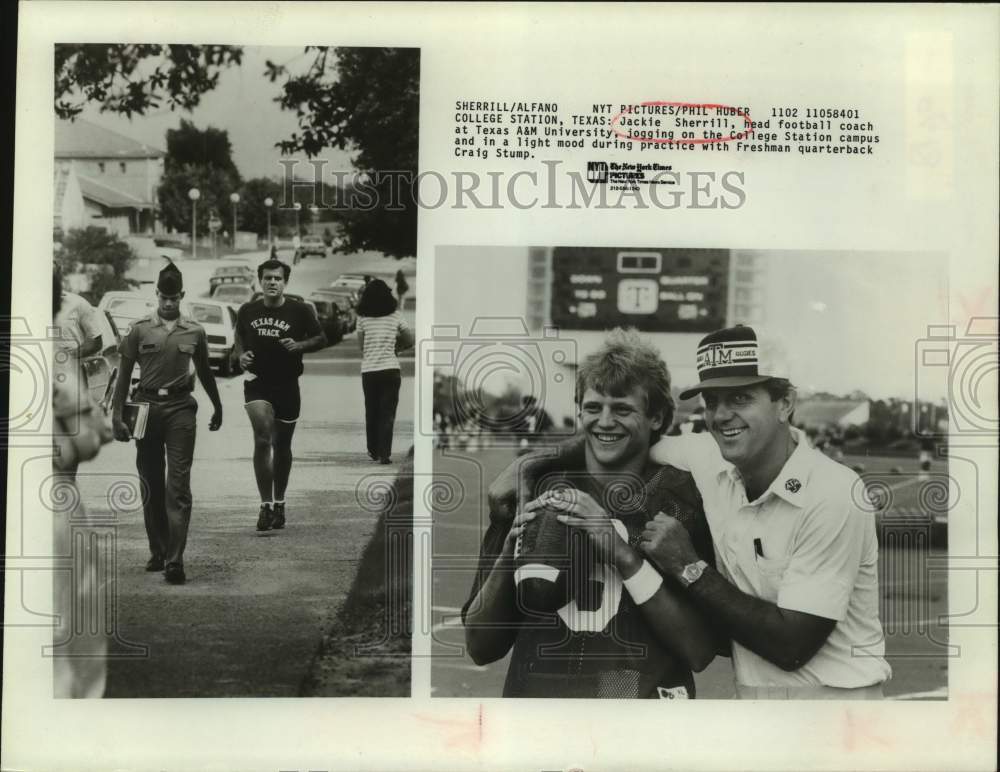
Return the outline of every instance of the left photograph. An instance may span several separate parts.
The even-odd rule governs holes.
[[[254,47],[221,45],[57,44],[53,125],[53,460],[50,480],[56,562],[52,658],[55,696],[69,698],[410,696],[411,563],[417,219],[415,197],[398,194],[417,177],[420,51],[412,48]]]

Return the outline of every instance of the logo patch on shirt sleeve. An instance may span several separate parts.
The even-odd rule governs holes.
[[[684,685],[671,688],[657,687],[658,697],[661,699],[689,699],[689,693]]]

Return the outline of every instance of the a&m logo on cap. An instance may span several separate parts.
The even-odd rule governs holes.
[[[756,341],[705,344],[698,349],[696,363],[699,370],[729,367],[733,366],[742,368],[749,367],[756,367],[758,363],[757,345]]]
[[[698,384],[681,392],[680,399],[687,399],[708,388],[727,388],[752,385],[774,378],[785,378],[787,370],[774,361],[772,353],[768,355],[769,345],[760,345],[754,329],[747,326],[738,325],[718,330],[704,337],[700,342],[696,352],[696,363],[699,379]]]

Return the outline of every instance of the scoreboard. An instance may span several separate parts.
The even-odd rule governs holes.
[[[617,326],[631,326],[646,332],[710,332],[726,326],[730,251],[721,249],[637,249],[556,247],[552,255],[551,322],[559,328],[585,330],[603,330]]]

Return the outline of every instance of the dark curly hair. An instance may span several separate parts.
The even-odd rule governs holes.
[[[359,316],[370,317],[382,317],[390,315],[397,310],[397,302],[387,284],[382,279],[372,279],[363,289],[358,305],[357,312]]]
[[[277,259],[269,259],[259,265],[257,269],[258,280],[261,281],[265,270],[281,269],[284,277],[284,281],[287,282],[290,276],[291,271],[291,267],[287,264]]]

